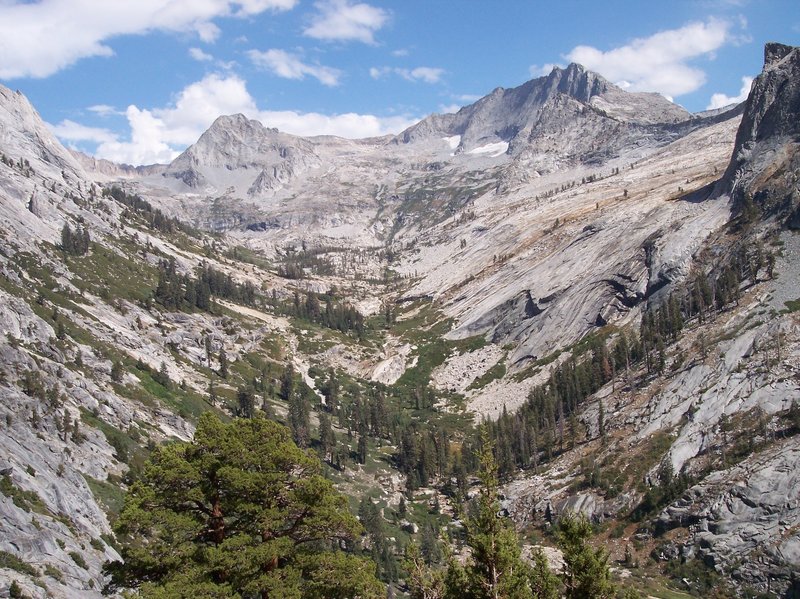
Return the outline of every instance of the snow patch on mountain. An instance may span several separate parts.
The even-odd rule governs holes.
[[[466,153],[471,154],[488,154],[492,157],[498,157],[506,153],[509,147],[509,142],[494,142],[496,143],[491,143],[471,149]]]

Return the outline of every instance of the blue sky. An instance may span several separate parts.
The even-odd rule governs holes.
[[[739,99],[761,69],[765,41],[800,44],[800,3],[796,0],[709,0],[656,2],[563,0],[557,3],[516,0],[363,0],[0,0],[0,82],[25,93],[65,144],[104,158],[135,164],[166,162],[198,137],[218,115],[240,112],[291,133],[306,135],[330,133],[355,138],[397,132],[429,113],[456,110],[499,86],[512,87],[548,72],[554,66],[577,61],[631,91],[658,91],[694,112]]]

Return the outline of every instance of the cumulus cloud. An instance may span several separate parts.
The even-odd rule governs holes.
[[[749,94],[753,80],[752,77],[744,76],[741,78],[742,86],[738,95],[736,96],[728,96],[723,93],[714,93],[711,97],[710,101],[706,109],[709,110],[720,108],[733,104],[737,104],[746,100]]]
[[[87,126],[78,123],[67,119],[56,125],[50,125],[51,130],[61,139],[68,142],[88,141],[99,144],[106,143],[114,143],[117,139],[117,135],[106,129]]]
[[[99,116],[104,117],[113,115],[117,115],[124,114],[117,110],[112,106],[104,104],[97,104],[97,105],[88,106],[87,110],[98,115]]]
[[[692,22],[678,29],[663,31],[648,37],[635,39],[629,44],[605,52],[590,46],[577,46],[567,54],[566,58],[597,72],[630,91],[656,91],[668,96],[679,96],[694,91],[703,85],[706,79],[704,71],[687,63],[691,60],[703,56],[712,56],[715,51],[727,43],[735,43],[737,38],[730,33],[730,22],[711,18],[704,22]]]
[[[406,68],[396,68],[384,66],[382,67],[373,67],[369,69],[370,76],[374,79],[379,79],[390,74],[395,74],[409,81],[422,81],[428,83],[438,83],[446,71],[444,69],[431,67],[417,67],[412,69]]]
[[[531,76],[536,77],[546,76],[550,74],[554,68],[563,68],[564,65],[556,63],[546,63],[542,65],[531,65],[529,68],[529,72]]]
[[[195,34],[203,41],[213,41],[220,33],[213,20],[220,17],[248,17],[268,10],[279,11],[292,9],[298,0],[140,0],[128,2],[85,0],[41,0],[37,1],[5,0],[0,3],[0,78],[11,79],[22,77],[46,77],[73,64],[82,58],[113,55],[113,49],[105,42],[116,36],[161,31]]]
[[[297,55],[278,49],[271,49],[266,51],[250,50],[247,55],[254,64],[271,72],[280,77],[289,79],[302,80],[308,75],[315,78],[325,85],[330,86],[338,86],[341,71],[330,67],[303,63]]]
[[[352,113],[329,115],[317,113],[301,113],[294,111],[262,111],[256,115],[258,119],[267,126],[276,128],[297,135],[309,136],[320,135],[333,135],[357,139],[398,133],[418,121],[418,117],[400,116],[380,117],[375,115]]]
[[[458,104],[450,104],[448,105],[439,105],[439,112],[443,114],[456,113],[463,107]]]
[[[189,48],[189,54],[191,58],[197,61],[201,62],[205,62],[213,60],[213,56],[205,52],[201,49],[196,47]]]
[[[303,32],[305,36],[328,41],[358,41],[368,44],[375,44],[374,34],[386,24],[389,18],[389,11],[363,3],[353,3],[349,0],[324,0],[315,3],[317,12],[312,18],[311,23]]]
[[[392,67],[370,67],[369,72],[370,76],[374,79],[379,79],[388,74],[392,72]]]
[[[445,71],[441,68],[425,67],[417,67],[413,69],[398,69],[397,72],[404,78],[410,81],[423,81],[427,83],[436,83],[440,81]]]
[[[96,143],[95,156],[121,163],[136,164],[165,163],[171,161],[187,146],[195,142],[219,115],[243,113],[250,118],[259,120],[266,126],[297,135],[309,136],[327,134],[353,138],[361,138],[400,132],[418,119],[407,116],[380,117],[375,115],[351,113],[330,115],[292,111],[261,110],[248,91],[244,80],[235,75],[210,74],[199,81],[189,85],[178,94],[174,103],[166,107],[147,109],[131,105],[125,111],[130,133],[129,138],[125,139],[105,129],[86,127],[71,121],[65,121],[53,127],[57,135],[66,141],[83,141]]]

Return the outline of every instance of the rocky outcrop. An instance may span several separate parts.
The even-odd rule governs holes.
[[[730,469],[713,473],[701,483],[690,488],[680,500],[662,512],[657,521],[662,530],[688,526],[690,539],[677,547],[683,558],[697,557],[716,569],[729,572],[739,584],[781,596],[800,581],[794,580],[794,574],[800,570],[800,468],[800,439],[795,437]]]
[[[762,73],[754,80],[737,134],[732,158],[717,191],[731,195],[736,212],[746,210],[748,205],[754,205],[765,217],[776,216],[794,226],[800,225],[800,192],[797,174],[800,170],[800,48],[770,42],[765,48],[765,61]]]
[[[35,109],[21,92],[12,90],[0,85],[0,146],[8,158],[15,160],[27,158],[29,162],[40,161],[52,166],[53,170],[62,171],[64,177],[84,178],[85,174],[80,164],[58,141],[41,119]]]
[[[157,164],[140,166],[134,166],[126,164],[119,164],[103,159],[93,157],[76,150],[69,150],[70,154],[75,158],[82,167],[96,179],[107,181],[123,178],[130,178],[157,175],[164,171],[166,165]]]

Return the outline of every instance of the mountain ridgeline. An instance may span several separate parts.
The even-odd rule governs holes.
[[[511,89],[500,88],[453,114],[431,115],[398,135],[358,140],[286,135],[244,115],[222,116],[171,164],[131,168],[65,150],[21,93],[0,88],[0,594],[33,597],[97,597],[135,587],[146,597],[212,592],[219,596],[483,596],[489,572],[514,571],[491,587],[511,597],[646,595],[798,596],[800,561],[800,287],[800,187],[800,49],[770,42],[746,103],[695,115],[656,94],[630,93],[575,63]]]

